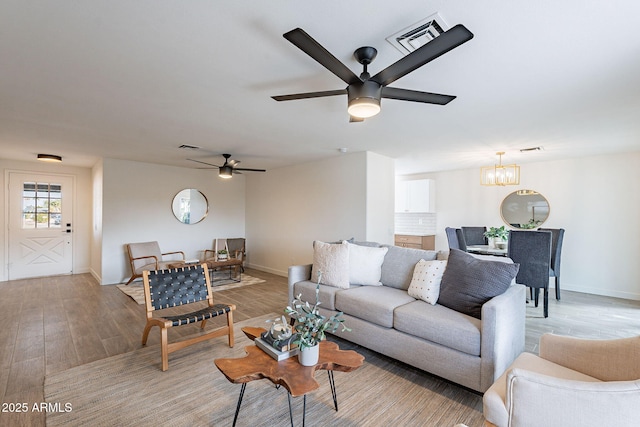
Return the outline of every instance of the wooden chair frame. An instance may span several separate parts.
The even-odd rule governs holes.
[[[227,335],[229,347],[234,347],[233,312],[237,307],[233,304],[214,304],[212,291],[207,264],[204,263],[200,265],[180,267],[175,269],[156,271],[143,271],[143,278],[146,312],[147,319],[142,338],[142,345],[145,347],[151,327],[156,326],[160,327],[161,339],[162,371],[166,371],[168,367],[168,354],[205,340]],[[179,306],[207,300],[207,308],[187,313],[162,317],[163,316],[154,317],[154,311],[167,307],[158,308],[152,300],[152,295],[149,275],[171,274],[180,271],[196,270],[201,267],[201,274],[203,274],[206,282],[207,293],[206,297],[199,300],[172,304],[172,306]],[[168,343],[168,328],[201,321],[200,329],[204,329],[207,319],[215,317],[226,313],[227,325],[204,334],[172,343]],[[179,287],[183,282],[174,282],[169,285],[173,291],[178,291]]]
[[[163,257],[167,255],[181,255],[183,262],[185,259],[185,255],[183,251],[177,251],[162,253],[160,253],[160,259],[157,254],[134,257],[132,253],[132,245],[139,245],[136,243],[131,243],[126,245],[132,274],[126,285],[128,285],[137,278],[144,276],[136,272],[137,268],[136,269],[135,261],[143,259],[155,259],[155,266],[154,270],[159,270],[163,264]]]

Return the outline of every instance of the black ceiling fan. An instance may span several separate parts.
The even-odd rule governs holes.
[[[351,117],[351,121],[361,121],[376,114],[380,111],[380,99],[385,98],[433,104],[444,105],[455,99],[455,96],[388,87],[393,82],[473,38],[473,34],[463,25],[458,24],[378,73],[371,77],[367,70],[368,66],[377,55],[377,50],[372,47],[360,47],[354,53],[354,57],[363,67],[363,71],[359,77],[303,30],[297,28],[286,33],[282,36],[299,48],[342,80],[349,85],[345,89],[326,91],[293,94],[271,97],[277,101],[285,101],[348,94],[348,111]]]
[[[219,168],[219,176],[226,179],[231,178],[233,174],[241,174],[241,171],[266,172],[265,169],[239,168],[236,166],[241,162],[230,158],[232,154],[221,154],[225,159],[224,165],[220,166],[216,165],[202,161],[193,159],[187,159],[187,160],[207,165],[212,167]]]

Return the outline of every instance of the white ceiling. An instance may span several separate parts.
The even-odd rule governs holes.
[[[639,1],[546,0],[532,1],[447,1],[329,0],[310,2],[287,0],[216,1],[212,0],[0,0],[0,158],[34,161],[37,152],[63,155],[65,164],[91,167],[100,156],[196,168],[187,156],[219,164],[223,153],[231,153],[246,167],[268,169],[340,155],[342,146],[351,152],[367,150],[393,157],[399,174],[474,167],[494,163],[496,151],[507,151],[503,161],[520,163],[640,149],[640,34],[636,26],[640,13]],[[348,123],[345,96],[284,102],[272,101],[271,95],[345,88],[345,84],[281,36],[299,26],[358,74],[362,71],[351,55],[356,48],[367,44],[378,48],[378,56],[369,69],[373,75],[402,57],[384,38],[437,11],[451,27],[461,22],[476,35],[472,40],[393,83],[395,87],[457,95],[447,107],[383,99],[381,114],[362,123]],[[543,145],[545,151],[522,154],[519,149]],[[201,147],[196,153],[177,148],[183,144]]]

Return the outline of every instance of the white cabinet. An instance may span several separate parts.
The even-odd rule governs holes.
[[[434,212],[435,210],[433,201],[434,197],[434,181],[430,179],[420,179],[418,180],[410,180],[396,181],[395,196],[395,211],[408,213],[417,212]]]

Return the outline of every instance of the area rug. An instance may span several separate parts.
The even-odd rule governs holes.
[[[236,282],[227,278],[222,278],[214,277],[214,281],[212,283],[212,289],[214,292],[237,288],[241,287],[265,282],[266,281],[246,274],[242,274],[241,278],[241,282]],[[144,292],[142,282],[138,281],[139,282],[134,282],[128,285],[120,284],[116,285],[117,288],[140,304],[144,304]]]
[[[224,337],[191,346],[169,355],[169,370],[162,372],[158,345],[115,356],[46,376],[44,387],[45,401],[61,410],[46,413],[46,426],[112,426],[116,425],[157,426],[231,426],[241,385],[230,383],[215,367],[214,359],[224,357],[242,357],[245,345],[252,345],[240,330],[241,326],[263,326],[266,319],[275,318],[275,313],[235,324],[236,343],[234,349],[227,346]],[[315,375],[321,387],[306,397],[306,423],[312,426],[380,426],[397,425],[452,426],[461,422],[471,427],[482,426],[482,397],[477,394],[340,339],[332,338],[343,348],[354,349],[365,356],[365,365],[352,373],[334,372],[339,412],[334,410],[327,374],[321,371]],[[247,383],[237,426],[290,426],[286,389],[277,389],[268,379]],[[295,425],[302,425],[303,398],[292,398]]]

